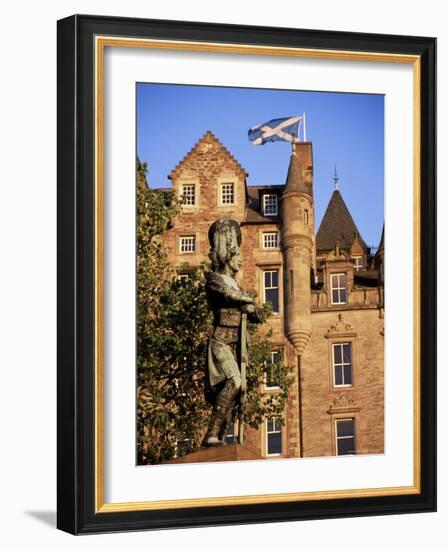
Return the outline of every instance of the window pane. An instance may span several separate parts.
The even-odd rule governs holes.
[[[221,200],[222,204],[233,204],[234,202],[234,188],[233,183],[224,183],[226,184],[222,184],[221,191]]]
[[[271,281],[271,272],[267,271],[265,272],[264,273],[264,284],[265,288],[271,287],[272,286]]]
[[[184,201],[184,204],[189,205],[194,205],[195,203],[195,186],[193,185],[183,185],[182,189],[182,193]]]
[[[268,434],[268,454],[280,454],[282,449],[281,440],[281,432],[277,432],[277,433]]]
[[[344,274],[339,274],[339,287],[342,288],[346,288],[346,275]]]
[[[277,248],[278,246],[278,233],[276,232],[274,233],[264,233],[263,236],[263,247],[266,248]]]
[[[344,455],[355,454],[354,442],[354,438],[349,438],[345,439],[339,439],[338,442],[338,455]]]
[[[270,286],[277,287],[278,287],[278,271],[273,271],[271,274],[272,285]]]
[[[343,353],[344,363],[350,363],[351,365],[351,344],[345,344],[341,347],[343,347]]]
[[[274,418],[269,418],[267,421],[267,431],[270,432],[274,431]]]
[[[342,361],[341,345],[337,344],[339,345],[334,345],[334,363],[336,364],[340,364]]]
[[[271,195],[265,194],[263,197],[263,205],[264,215],[276,215],[277,213],[277,196],[275,195]]]
[[[347,301],[347,294],[345,289],[342,289],[338,292],[340,293],[339,296],[340,296],[339,303],[346,303]]]
[[[275,366],[273,369],[272,374],[272,386],[279,386],[280,384],[280,375],[281,373],[280,368],[279,366]]]
[[[281,360],[281,356],[280,351],[276,350],[277,351],[272,351],[266,362],[267,367],[266,372],[266,378],[265,385],[267,388],[278,387],[280,380],[280,368],[279,364]]]
[[[269,369],[266,378],[266,387],[270,388],[274,387],[278,387],[280,384],[280,370],[279,366],[275,365],[272,365]]]
[[[344,384],[349,385],[353,384],[352,383],[352,372],[351,365],[348,365],[343,367],[344,371]]]
[[[335,303],[339,303],[339,295],[337,290],[333,290],[332,293],[332,302]]]
[[[195,236],[190,236],[186,237],[181,237],[180,240],[180,251],[183,252],[194,252],[195,250]]]
[[[279,292],[278,288],[274,289],[266,289],[265,293],[266,301],[267,302],[271,302],[273,306],[273,312],[278,313],[279,311]]]
[[[342,367],[338,366],[339,367],[335,367],[335,385],[342,385],[343,383],[342,373],[343,371]]]
[[[346,420],[340,420],[336,422],[337,430],[337,436],[340,437],[350,436],[354,436],[354,422],[351,418]]]

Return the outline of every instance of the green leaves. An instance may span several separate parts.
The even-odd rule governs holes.
[[[199,283],[201,274],[186,281],[177,281],[174,269],[169,265],[160,237],[180,208],[173,194],[149,189],[146,180],[147,166],[137,161],[137,449],[138,464],[155,464],[175,457],[177,440],[190,439],[199,440],[198,435],[207,421],[208,406],[203,398],[208,321],[209,314],[204,289]]]

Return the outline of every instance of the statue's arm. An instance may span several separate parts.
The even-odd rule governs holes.
[[[248,319],[253,323],[263,323],[265,320],[265,315],[263,309],[253,304],[248,304],[244,306],[243,305],[242,311],[246,312],[248,316]]]
[[[207,289],[212,292],[219,294],[223,297],[228,301],[233,302],[244,304],[252,304],[253,300],[251,296],[246,292],[242,290],[232,288],[228,285],[218,276],[212,272],[208,274],[207,281]]]

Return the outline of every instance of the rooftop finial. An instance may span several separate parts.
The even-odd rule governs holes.
[[[337,174],[337,170],[336,165],[335,163],[335,171],[333,179],[334,181],[334,188],[335,190],[339,190],[339,178]]]

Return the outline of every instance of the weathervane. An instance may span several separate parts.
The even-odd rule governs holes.
[[[335,163],[335,171],[333,179],[334,181],[334,188],[335,190],[339,190],[339,178],[337,174],[337,170],[336,165]]]

